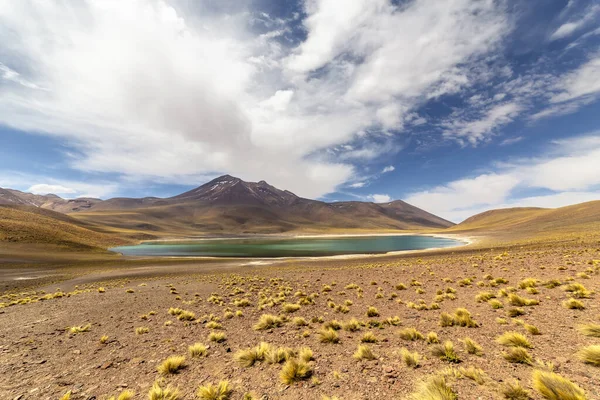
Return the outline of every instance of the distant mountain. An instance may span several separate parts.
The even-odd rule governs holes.
[[[597,200],[553,209],[543,208],[511,208],[491,210],[475,215],[448,229],[448,233],[471,233],[475,234],[498,233],[512,237],[524,236],[531,237],[542,235],[555,235],[569,233],[583,236],[589,232],[600,232],[600,200]]]
[[[30,201],[41,207],[63,212],[100,230],[108,232],[119,232],[133,238],[146,238],[172,236],[190,236],[206,234],[275,233],[294,231],[355,231],[378,230],[401,230],[451,227],[452,223],[418,208],[399,200],[381,204],[354,201],[329,203],[302,198],[289,191],[276,188],[264,181],[248,182],[226,174],[197,188],[170,198],[115,198],[103,201],[98,199],[83,199],[65,200],[53,195],[35,197],[27,200],[22,192],[15,196],[23,201]],[[14,196],[9,198],[7,193],[5,201],[15,201]]]

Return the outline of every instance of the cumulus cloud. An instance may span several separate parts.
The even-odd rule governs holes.
[[[74,189],[60,185],[46,184],[37,184],[33,185],[27,189],[27,192],[43,195],[48,194],[72,194],[78,192]]]
[[[357,176],[357,165],[400,149],[394,136],[414,114],[414,109],[428,99],[458,91],[469,82],[467,64],[482,59],[500,44],[510,28],[507,13],[499,1],[454,0],[436,8],[424,0],[395,5],[387,0],[340,2],[332,0],[306,0],[304,25],[307,37],[294,48],[281,39],[289,28],[263,14],[257,15],[240,2],[228,8],[227,14],[211,9],[211,2],[197,2],[192,16],[179,3],[160,0],[61,2],[15,2],[0,0],[0,39],[4,45],[1,56],[0,82],[12,82],[0,91],[0,123],[25,131],[33,131],[65,139],[77,156],[70,159],[71,166],[78,170],[116,174],[128,180],[148,180],[191,184],[210,174],[230,173],[249,180],[263,179],[307,197],[319,197]],[[326,152],[333,147],[359,142],[358,153]],[[270,30],[257,32],[252,27],[258,19]]]
[[[366,182],[356,182],[348,185],[348,187],[353,188],[361,188],[365,186],[366,184]]]
[[[375,203],[386,203],[391,201],[391,197],[389,195],[385,194],[371,194],[367,196],[367,198]]]
[[[558,207],[579,202],[600,199],[600,177],[597,172],[600,168],[600,136],[595,132],[588,135],[565,140],[555,141],[546,153],[539,157],[499,163],[494,166],[495,171],[461,179],[423,191],[412,193],[405,200],[410,203],[453,221],[459,222],[470,216],[490,209],[521,206]],[[517,190],[542,190],[550,193],[522,196],[517,194]]]
[[[385,173],[391,172],[395,170],[395,167],[391,165],[389,166],[384,167],[382,171],[380,172]]]

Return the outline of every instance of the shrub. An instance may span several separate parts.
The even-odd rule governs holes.
[[[220,381],[216,386],[211,383],[204,386],[199,387],[197,391],[197,398],[204,400],[229,400],[232,392],[228,381]]]
[[[595,366],[600,367],[600,345],[591,345],[586,347],[581,348],[577,354],[580,360],[587,364],[590,364]]]
[[[420,355],[416,352],[411,352],[407,349],[403,347],[400,351],[400,356],[404,363],[409,367],[413,368],[417,368],[419,365],[420,359]]]
[[[443,360],[453,363],[460,363],[461,361],[459,357],[454,350],[453,343],[450,341],[446,341],[443,345],[439,345],[435,346],[432,350],[432,354],[437,357]]]
[[[379,314],[378,310],[374,307],[373,308],[372,306],[368,308],[366,315],[369,317],[374,317],[379,316]]]
[[[425,381],[418,384],[416,391],[412,395],[412,400],[455,400],[458,398],[455,392],[446,383],[445,377],[437,375],[434,375]]]
[[[467,353],[472,354],[479,356],[483,355],[483,350],[481,346],[476,342],[473,340],[469,338],[465,338],[463,341],[464,346]]]
[[[356,351],[353,355],[354,358],[358,360],[373,360],[377,358],[376,356],[368,345],[358,345],[358,347]]]
[[[428,332],[426,339],[427,343],[432,344],[434,344],[439,343],[439,339],[437,333],[435,332],[430,332],[429,334]]]
[[[497,343],[506,346],[512,347],[516,347],[531,348],[531,344],[527,338],[523,335],[517,332],[509,331],[504,333],[496,339]]]
[[[420,340],[424,339],[423,335],[416,329],[414,328],[406,328],[399,331],[398,330],[398,334],[402,339],[411,341]]]
[[[504,399],[511,400],[530,400],[531,398],[530,394],[527,390],[523,388],[519,382],[515,380],[514,383],[507,382],[502,389],[502,394]]]
[[[180,400],[180,395],[178,389],[174,389],[169,386],[162,388],[158,382],[155,382],[149,392],[148,395],[149,400]]]
[[[191,357],[207,357],[208,347],[201,343],[196,343],[188,347],[188,351]]]
[[[568,309],[576,309],[581,310],[585,309],[585,305],[580,301],[573,298],[570,298],[570,299],[563,302],[563,306]]]
[[[509,348],[507,352],[503,353],[503,357],[508,361],[512,363],[518,363],[530,365],[533,363],[533,360],[525,348],[521,347],[513,347]]]
[[[361,342],[366,343],[376,343],[378,340],[376,336],[371,332],[367,332],[362,336],[361,341]]]
[[[312,374],[312,369],[309,364],[303,361],[297,361],[293,359],[289,359],[284,365],[280,373],[280,378],[283,383],[288,385],[293,383],[299,381],[309,378]]]
[[[318,332],[319,336],[319,341],[323,343],[339,343],[339,337],[336,331],[332,329],[322,329]]]
[[[595,337],[599,337],[600,339],[600,326],[599,324],[589,323],[585,323],[587,324],[582,324],[577,327],[578,331],[582,334],[586,336]]]
[[[178,372],[185,367],[185,356],[172,356],[169,357],[159,365],[157,369],[160,374],[165,375],[174,374]]]
[[[584,391],[574,383],[558,374],[551,372],[537,370],[533,372],[533,387],[544,397],[549,400],[586,400],[587,398]]]
[[[266,330],[275,328],[283,325],[283,321],[280,317],[270,314],[262,314],[259,320],[253,327],[254,330]]]

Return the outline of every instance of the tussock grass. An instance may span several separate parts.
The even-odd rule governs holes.
[[[226,334],[222,332],[210,332],[208,336],[208,340],[212,342],[221,343],[225,341],[226,341]]]
[[[185,356],[170,356],[157,367],[158,372],[162,375],[174,374],[178,372],[182,369],[186,367],[185,360]]]
[[[193,358],[206,357],[208,353],[208,347],[201,343],[196,343],[188,347],[188,351],[189,355]]]
[[[288,360],[294,357],[295,353],[292,349],[283,347],[273,348],[269,350],[266,354],[265,360],[270,364],[278,364]]]
[[[374,307],[370,306],[367,310],[367,311],[366,315],[369,317],[375,317],[379,316],[379,314],[378,310]]]
[[[282,311],[286,312],[287,313],[292,313],[298,311],[301,307],[300,305],[291,303],[286,303],[282,305]]]
[[[535,335],[541,335],[541,333],[539,329],[535,326],[530,324],[525,323],[523,326],[530,334]]]
[[[540,282],[536,279],[532,278],[526,278],[519,282],[518,286],[520,289],[524,289],[536,287],[539,283]]]
[[[465,338],[463,341],[464,346],[467,353],[479,356],[483,355],[483,350],[481,346],[476,342],[470,338]]]
[[[228,381],[221,381],[216,385],[210,383],[204,386],[199,387],[196,394],[199,399],[204,400],[228,400],[231,396],[232,390]]]
[[[564,308],[570,309],[574,309],[581,310],[585,309],[585,307],[584,303],[580,301],[573,298],[570,298],[562,303]]]
[[[272,346],[265,342],[261,342],[260,344],[250,349],[244,350],[238,350],[234,355],[234,359],[244,367],[249,367],[253,366],[256,362],[260,361],[264,361],[268,353],[272,351]]]
[[[280,373],[280,380],[285,384],[289,385],[302,380],[308,379],[312,374],[312,369],[309,364],[303,361],[299,361],[291,359],[284,364]]]
[[[515,380],[513,383],[509,382],[505,383],[501,390],[502,395],[504,399],[509,400],[530,400],[531,398],[529,391],[522,387],[519,381]]]
[[[507,315],[512,318],[526,314],[525,313],[525,311],[523,309],[519,308],[512,308],[507,311]]]
[[[196,319],[195,313],[190,311],[182,310],[181,311],[177,316],[178,320],[185,321],[192,321]]]
[[[372,350],[368,345],[358,345],[357,349],[353,355],[354,358],[358,360],[373,360],[377,358],[377,357]]]
[[[115,396],[111,396],[108,400],[132,400],[136,393],[130,390],[123,390],[116,398]]]
[[[577,354],[578,358],[585,363],[593,365],[600,368],[600,345],[589,345],[591,346],[584,347],[579,350]]]
[[[429,332],[426,337],[426,342],[429,344],[433,344],[440,343],[438,336],[436,332]]]
[[[106,335],[102,335],[104,336],[101,336],[100,341],[101,344],[106,344],[108,342],[109,338],[110,337]]]
[[[148,400],[180,400],[180,394],[178,389],[168,386],[164,388],[156,381],[151,388],[148,394]]]
[[[215,321],[210,321],[205,324],[205,327],[209,329],[213,329],[218,330],[223,328],[221,324],[219,322]]]
[[[596,337],[600,338],[600,324],[590,323],[585,323],[587,324],[582,324],[577,327],[578,331],[585,336]]]
[[[529,306],[538,305],[540,301],[533,299],[528,299],[520,296],[514,293],[510,293],[508,297],[508,301],[510,305],[515,306]]]
[[[375,343],[379,341],[373,332],[367,332],[362,336],[361,341],[361,342],[366,343]]]
[[[259,320],[253,327],[254,330],[266,330],[275,328],[283,325],[283,321],[280,317],[270,314],[262,314]]]
[[[149,328],[145,327],[137,327],[135,330],[136,335],[140,335],[145,334],[149,332]]]
[[[497,338],[496,342],[504,346],[514,347],[531,348],[532,346],[528,339],[523,335],[517,332],[513,331],[507,331]]]
[[[90,331],[91,327],[91,324],[88,324],[84,326],[74,326],[69,328],[69,333],[73,334],[77,334],[86,332]]]
[[[314,355],[312,350],[310,348],[306,347],[301,347],[298,352],[298,358],[304,362],[308,362],[314,359]]]
[[[352,319],[342,324],[342,328],[346,331],[353,332],[357,331],[361,329],[361,324],[357,319],[353,318]]]
[[[336,331],[332,329],[321,329],[318,333],[319,337],[319,341],[322,343],[339,343],[339,337]]]
[[[300,327],[307,326],[308,324],[308,323],[304,318],[300,317],[295,317],[292,319],[292,323],[296,326]]]
[[[435,375],[424,381],[418,384],[415,392],[412,393],[411,398],[413,400],[454,400],[459,399],[452,388],[448,385],[444,376]]]
[[[467,309],[463,308],[458,308],[454,311],[454,315],[446,313],[440,313],[440,324],[442,327],[455,326],[467,327],[471,328],[478,327],[478,323],[471,318],[471,313]]]
[[[421,357],[420,356],[417,352],[411,352],[407,349],[403,347],[400,351],[400,356],[403,362],[409,367],[413,368],[417,368],[419,365]]]
[[[69,391],[65,393],[60,399],[61,400],[70,400],[71,398],[71,391]]]
[[[551,372],[537,370],[534,371],[532,376],[534,389],[538,391],[542,396],[548,400],[587,400],[587,397],[582,389],[574,383],[558,374]]]
[[[401,339],[413,341],[418,340],[424,340],[424,336],[416,329],[411,327],[409,328],[405,328],[397,332]]]
[[[533,360],[531,356],[525,348],[521,347],[512,347],[507,350],[508,351],[503,353],[503,357],[508,361],[512,363],[517,363],[531,365],[533,364]]]
[[[342,324],[338,321],[336,320],[332,320],[327,322],[323,325],[323,328],[328,329],[338,330],[342,329]]]
[[[564,289],[567,292],[571,293],[571,297],[572,296],[576,298],[589,298],[593,292],[590,291],[585,288],[585,286],[579,283],[572,283],[567,285]]]
[[[500,301],[496,299],[491,299],[493,300],[489,300],[488,303],[493,309],[499,309],[504,307],[503,303]]]
[[[437,357],[448,362],[455,363],[460,363],[461,361],[460,357],[456,353],[454,349],[453,343],[451,341],[447,341],[442,345],[438,345],[434,346],[432,350],[432,354]]]

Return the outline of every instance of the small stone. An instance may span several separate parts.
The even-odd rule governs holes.
[[[105,370],[112,366],[112,361],[111,361],[104,363],[100,368],[103,370]]]

